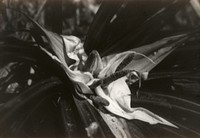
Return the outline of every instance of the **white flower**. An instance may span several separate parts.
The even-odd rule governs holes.
[[[184,37],[183,36],[169,37],[157,42],[153,43],[149,50],[149,45],[144,46],[138,49],[135,49],[121,53],[116,54],[101,58],[97,51],[93,51],[88,57],[84,52],[83,45],[77,37],[71,36],[63,36],[65,44],[64,46],[66,51],[60,51],[55,49],[56,46],[53,48],[58,57],[58,58],[52,55],[50,56],[57,60],[64,69],[66,73],[71,80],[75,86],[76,91],[79,96],[86,99],[94,106],[94,102],[98,103],[111,113],[129,120],[136,119],[147,122],[151,124],[156,124],[158,123],[174,127],[176,126],[159,116],[142,107],[134,108],[131,107],[131,94],[130,90],[126,81],[131,81],[133,83],[139,80],[141,76],[147,77],[148,72],[167,56],[170,53],[176,48],[175,44],[164,46],[169,40],[171,41]],[[76,60],[75,64],[68,65],[66,61],[63,58],[66,53],[69,58]],[[132,80],[128,76],[133,76]],[[149,56],[145,56],[146,52]],[[45,51],[49,54],[51,53]],[[153,49],[153,52],[150,50]],[[93,97],[97,97],[96,99]],[[92,95],[94,96],[87,96]]]

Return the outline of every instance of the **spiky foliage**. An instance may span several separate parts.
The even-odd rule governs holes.
[[[195,98],[199,93],[189,88],[198,89],[199,79],[193,74],[199,74],[197,60],[196,58],[188,57],[188,49],[192,51],[198,51],[200,47],[194,45],[199,40],[198,23],[193,21],[198,19],[191,10],[192,8],[187,1],[163,1],[155,5],[151,5],[144,2],[124,1],[118,1],[116,2],[104,2],[96,16],[87,37],[84,47],[88,55],[92,52],[85,63],[86,66],[73,66],[70,71],[68,65],[74,65],[73,61],[68,53],[72,52],[73,46],[68,42],[75,39],[72,37],[62,37],[43,28],[36,22],[29,18],[32,23],[36,26],[37,30],[30,30],[39,47],[28,47],[29,55],[21,51],[19,46],[15,47],[11,46],[4,48],[4,51],[8,51],[8,55],[16,55],[22,62],[26,60],[39,66],[45,74],[49,72],[46,76],[47,80],[42,81],[31,86],[28,90],[14,98],[3,104],[0,112],[3,116],[0,121],[3,131],[2,135],[8,136],[11,131],[11,135],[20,134],[22,126],[26,126],[22,119],[16,122],[15,115],[20,117],[20,110],[25,113],[25,118],[28,117],[42,100],[46,98],[53,93],[57,93],[61,92],[61,98],[66,93],[71,98],[66,98],[72,103],[67,103],[62,100],[57,100],[61,107],[62,118],[65,124],[65,136],[74,136],[75,131],[80,130],[80,134],[86,134],[83,129],[78,128],[77,123],[72,116],[75,113],[79,114],[84,123],[80,126],[86,128],[87,135],[93,137],[101,135],[103,137],[112,136],[112,132],[115,137],[157,137],[161,136],[172,137],[199,137],[199,124],[195,123],[199,118],[199,102]],[[152,116],[145,108],[150,110],[166,119],[178,127],[179,129],[162,125],[153,125],[135,120],[128,121],[122,118],[128,118],[129,113],[123,116],[121,111],[125,111],[130,112],[130,108],[136,108],[143,107],[138,109],[139,112]],[[128,95],[132,99],[120,100],[116,98],[119,93],[115,93],[127,84],[132,93]],[[87,72],[92,74],[94,78],[100,79],[97,82],[85,84],[81,82],[91,77],[80,73]],[[75,93],[72,86],[71,90],[61,86],[61,82],[66,85],[71,85],[68,76],[77,88]],[[4,68],[1,70],[6,78],[6,73],[13,64],[5,64]],[[154,67],[175,49],[174,55],[171,56],[155,68]],[[111,96],[102,95],[100,89],[107,89]],[[179,14],[188,15],[188,7],[193,19],[188,19],[186,15],[179,18]],[[88,94],[83,88],[92,89],[96,89],[94,94],[92,92]],[[98,105],[93,108],[87,101],[102,105],[103,109]],[[11,126],[16,126],[17,123],[21,126],[17,129],[7,129]],[[116,100],[120,110],[116,110],[113,106]],[[172,62],[174,58],[185,60],[182,64],[179,60]],[[96,130],[92,127],[95,121],[98,125]],[[191,60],[197,63],[190,63],[189,68],[185,64],[190,62]],[[35,56],[34,49],[42,55]],[[148,79],[144,73],[151,71]],[[137,13],[132,11],[138,8],[137,6],[141,7]],[[49,79],[49,76],[55,76],[59,79]],[[126,83],[121,78],[125,77],[129,78]],[[148,9],[150,10],[144,16],[140,16]],[[73,68],[77,68],[80,72],[73,72]],[[50,73],[48,66],[54,67]],[[25,106],[30,106],[29,110],[25,110]],[[100,68],[103,61],[105,68]],[[65,109],[73,109],[73,112],[67,111]],[[182,22],[182,18],[186,20],[186,24]],[[139,86],[139,90],[135,90],[135,86]],[[74,128],[69,125],[71,123],[76,127]],[[116,30],[122,26],[122,30]],[[59,85],[58,89],[52,88],[57,86]],[[74,99],[71,95],[77,96]],[[22,51],[27,51],[24,47]],[[184,53],[182,57],[179,53]],[[53,92],[48,92],[49,88]],[[199,56],[198,52],[194,55]],[[44,59],[39,61],[35,59]],[[29,104],[33,102],[38,104]],[[148,118],[139,118],[144,120]],[[17,50],[22,53],[20,55]],[[87,100],[79,100],[82,98]],[[71,108],[75,105],[76,108]],[[8,84],[4,89],[8,87]],[[187,93],[192,91],[193,93]],[[166,113],[170,111],[170,114]],[[118,84],[122,87],[117,86]]]

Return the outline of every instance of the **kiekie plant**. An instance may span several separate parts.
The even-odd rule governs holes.
[[[158,19],[163,19],[167,15],[169,10],[180,4],[180,1],[166,2],[162,9],[158,5],[159,10],[151,11],[144,21],[139,25],[139,29],[133,30],[126,30],[131,28],[131,23],[136,21],[136,19],[130,19],[129,27],[124,27],[120,34],[114,35],[106,30],[110,27],[118,28],[124,18],[121,16],[136,5],[143,6],[145,7],[144,2],[118,1],[113,3],[113,8],[109,7],[110,2],[102,4],[86,39],[85,43],[82,43],[78,37],[59,35],[47,30],[39,25],[39,24],[24,14],[34,25],[36,29],[31,29],[30,31],[41,52],[49,56],[57,64],[65,71],[65,77],[69,78],[74,86],[75,91],[73,95],[80,100],[86,101],[96,109],[108,126],[115,137],[129,137],[133,136],[129,130],[125,120],[132,120],[134,119],[146,122],[152,125],[157,124],[162,124],[171,127],[175,130],[182,126],[175,124],[143,107],[133,107],[131,103],[133,98],[132,97],[136,98],[140,96],[140,89],[143,82],[148,79],[148,73],[171,53],[175,50],[194,38],[199,32],[198,27],[193,27],[193,29],[178,32],[164,36],[160,39],[152,42],[152,36],[143,36],[144,40],[140,37],[150,30],[146,29],[154,23],[158,23],[158,27],[153,30],[158,31],[168,25],[158,21]],[[92,137],[95,130],[90,131],[89,126],[86,130],[89,137]],[[138,83],[138,89],[134,91],[130,87]],[[97,25],[100,25],[99,29],[96,29]],[[133,5],[133,7],[129,6],[128,4]],[[133,28],[135,29],[137,22]],[[105,13],[109,13],[106,16]]]

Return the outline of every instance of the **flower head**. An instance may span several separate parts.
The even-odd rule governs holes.
[[[147,78],[148,72],[160,62],[178,46],[176,45],[186,39],[186,35],[180,35],[176,36],[165,38],[157,42],[135,49],[107,56],[101,58],[98,52],[93,50],[88,57],[84,52],[83,45],[79,39],[73,36],[62,36],[63,42],[66,43],[62,46],[64,50],[55,50],[59,46],[53,45],[52,46],[57,56],[50,55],[62,66],[65,71],[67,75],[74,84],[77,95],[85,99],[99,110],[99,112],[103,112],[105,110],[112,114],[122,117],[129,120],[134,119],[142,120],[151,124],[156,124],[158,123],[174,127],[176,126],[159,116],[142,107],[134,108],[131,107],[131,92],[129,86],[131,84],[141,80],[143,78]],[[63,57],[65,56],[76,61],[73,64],[69,65]],[[49,54],[51,53],[45,51]]]

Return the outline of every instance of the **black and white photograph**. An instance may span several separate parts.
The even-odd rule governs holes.
[[[200,0],[0,0],[0,138],[200,138]]]

